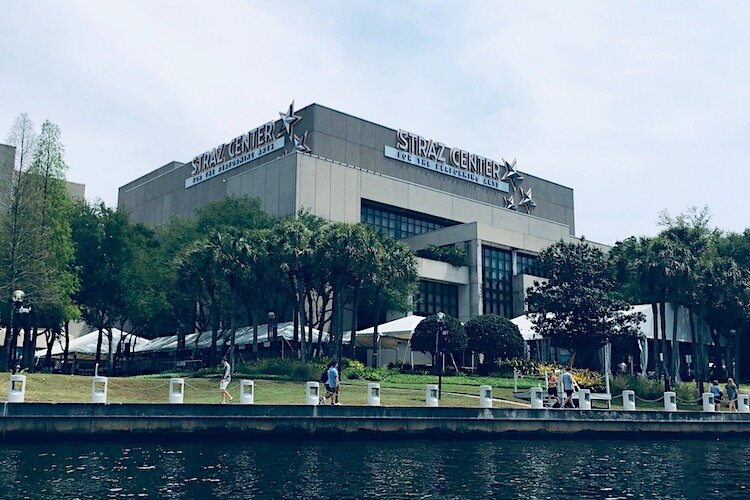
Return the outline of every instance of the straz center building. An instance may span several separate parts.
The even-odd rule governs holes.
[[[257,197],[268,214],[288,217],[303,209],[332,221],[369,224],[405,242],[416,252],[430,245],[456,245],[467,250],[467,265],[459,267],[435,260],[419,258],[420,291],[414,314],[427,315],[442,311],[464,321],[487,312],[512,317],[523,313],[523,293],[539,273],[536,254],[557,240],[574,240],[574,190],[517,170],[515,162],[489,159],[463,149],[404,130],[391,129],[314,103],[295,112],[293,102],[278,120],[268,122],[198,155],[187,163],[173,161],[119,188],[118,209],[128,211],[132,221],[155,227],[175,216],[191,217],[199,206],[231,195]]]

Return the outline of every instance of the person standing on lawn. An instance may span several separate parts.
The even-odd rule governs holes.
[[[340,377],[339,372],[337,367],[338,363],[335,361],[333,361],[330,366],[328,370],[328,380],[326,384],[327,395],[330,394],[331,400],[331,405],[340,405],[339,399],[340,385]]]
[[[566,398],[563,404],[563,408],[567,408],[569,402],[571,407],[575,407],[572,396],[574,392],[580,389],[571,372],[571,367],[567,367],[565,372],[562,377],[563,388],[566,394]]]
[[[227,391],[228,386],[231,381],[231,366],[226,358],[223,358],[222,361],[223,374],[220,383],[220,391],[222,398],[221,404],[226,404],[226,399],[228,398],[230,402],[234,399]]]

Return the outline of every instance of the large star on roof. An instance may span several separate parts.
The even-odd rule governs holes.
[[[293,138],[293,125],[302,119],[302,117],[295,114],[294,109],[294,99],[290,105],[287,113],[279,112],[285,132],[289,138]],[[283,134],[279,134],[280,137]]]
[[[514,159],[512,163],[508,163],[506,160],[502,159],[505,166],[506,170],[505,174],[501,178],[502,181],[511,181],[515,187],[524,179],[517,170],[516,163],[516,159]]]
[[[300,137],[296,135],[293,136],[294,146],[296,150],[302,152],[306,153],[310,153],[311,149],[306,144],[308,133],[307,131]]]
[[[527,213],[530,213],[532,209],[536,208],[536,204],[532,196],[532,189],[530,188],[525,191],[520,187],[521,199],[518,205],[526,207]]]
[[[503,196],[504,203],[505,208],[511,210],[517,210],[517,207],[515,201],[513,192],[512,192],[507,196]]]

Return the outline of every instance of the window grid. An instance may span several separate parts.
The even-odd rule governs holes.
[[[433,315],[441,311],[458,319],[459,312],[458,309],[458,285],[435,282],[427,280],[420,280],[419,285],[419,292],[416,299],[415,314],[423,316]]]
[[[444,220],[420,213],[372,203],[368,203],[363,200],[361,207],[361,222],[374,227],[396,239],[400,239],[415,235],[422,234],[457,224],[456,222]]]
[[[482,245],[483,268],[483,314],[498,314],[509,318],[512,317],[512,253],[507,250],[503,250]]]
[[[546,277],[541,268],[541,265],[538,257],[532,255],[517,253],[516,260],[517,274],[527,274],[540,277]]]

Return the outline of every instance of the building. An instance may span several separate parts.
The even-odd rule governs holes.
[[[316,104],[295,111],[294,103],[277,119],[261,124],[204,152],[198,152],[186,163],[173,161],[119,188],[118,209],[128,211],[132,221],[156,226],[175,216],[192,216],[198,206],[231,195],[258,197],[265,211],[276,216],[294,215],[301,209],[334,221],[371,224],[404,241],[417,253],[431,245],[442,247],[453,245],[465,250],[467,257],[463,267],[433,259],[419,257],[420,296],[415,307],[415,314],[430,314],[441,310],[464,320],[487,312],[512,317],[523,312],[523,291],[538,273],[536,254],[554,241],[574,239],[574,198],[572,189],[518,170],[515,162],[486,158],[453,145],[403,130],[390,128]]]

